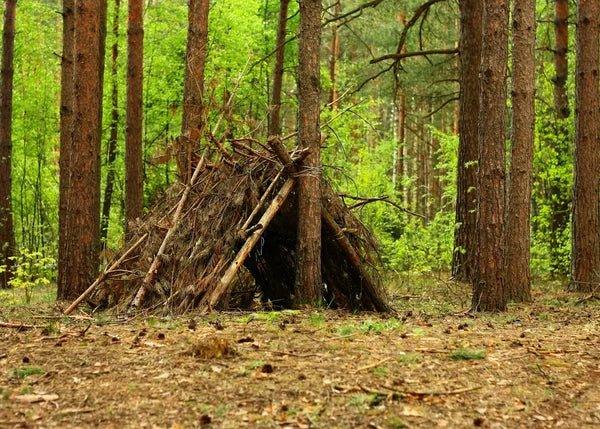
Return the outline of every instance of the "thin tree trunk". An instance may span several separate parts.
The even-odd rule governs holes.
[[[143,216],[143,151],[142,134],[143,112],[143,39],[144,35],[143,24],[143,0],[129,0],[128,27],[128,71],[127,104],[126,150],[125,157],[126,172],[125,191],[125,212],[126,232],[129,236],[131,223]]]
[[[459,145],[457,178],[456,229],[452,266],[452,273],[454,278],[459,281],[468,282],[472,280],[475,271],[477,199],[477,166],[479,138],[478,133],[480,81],[479,72],[481,61],[483,4],[483,0],[460,0],[461,27],[460,46],[460,63],[461,87],[459,105]]]
[[[282,130],[281,121],[281,103],[284,68],[285,46],[285,42],[287,31],[287,19],[289,0],[280,0],[279,20],[276,44],[275,63],[273,78],[271,109],[269,120],[269,136],[281,135]]]
[[[72,299],[77,297],[91,284],[97,273],[99,259],[100,193],[100,144],[102,89],[102,77],[103,61],[101,57],[102,50],[103,29],[102,18],[106,16],[102,6],[106,5],[104,1],[95,2],[77,0],[75,6],[74,71],[74,92],[77,96],[73,98],[73,115],[69,172],[70,177],[65,203],[70,213],[64,225],[66,238],[69,242],[66,253],[59,255],[59,262],[66,265],[58,269],[62,271],[61,281],[66,282],[60,286],[60,299]]]
[[[405,152],[406,130],[406,98],[402,90],[398,88],[397,95],[397,137],[395,163],[395,179],[396,177],[395,188],[396,192],[403,200],[404,188],[403,183],[405,171]]]
[[[71,247],[72,241],[68,227],[71,225],[70,197],[72,163],[71,159],[74,153],[72,146],[72,134],[74,83],[74,47],[75,23],[74,14],[75,0],[63,0],[63,49],[61,61],[61,91],[60,114],[60,137],[59,174],[60,178],[59,191],[59,236],[58,287],[57,294],[58,298],[67,296],[69,281],[67,268],[70,262],[68,258],[71,253]]]
[[[416,201],[417,213],[424,214],[426,224],[429,220],[427,209],[428,190],[427,179],[427,164],[428,160],[427,153],[426,135],[424,123],[420,118],[417,126],[418,134],[415,142],[417,149],[416,170],[417,168],[416,197]]]
[[[536,27],[535,16],[535,0],[523,0],[514,3],[513,18],[513,41],[512,144],[508,196],[505,242],[505,286],[509,299],[518,302],[531,301],[530,242],[532,175],[535,117],[535,31]]]
[[[12,200],[12,170],[11,166],[12,154],[12,123],[14,59],[14,48],[15,30],[16,0],[6,0],[4,18],[0,77],[1,81],[0,86],[0,246],[0,262],[5,268],[0,276],[0,288],[8,288],[12,275],[12,268],[13,264],[11,259],[15,246],[15,241],[13,225]]]
[[[337,63],[340,53],[340,48],[339,29],[336,23],[332,23],[332,36],[330,50],[329,74],[331,87],[329,97],[329,105],[332,110],[336,110],[338,107],[337,75]],[[333,0],[336,2],[334,8],[334,18],[340,15],[342,11],[341,0]]]
[[[115,176],[115,163],[117,151],[119,115],[118,104],[118,64],[119,46],[118,41],[120,32],[119,31],[120,0],[115,0],[114,6],[113,27],[112,29],[114,40],[112,47],[111,66],[111,111],[110,132],[107,155],[107,175],[105,185],[101,219],[101,225],[100,230],[102,247],[105,248],[107,243],[108,231],[114,186]]]
[[[600,0],[580,0],[577,30],[576,109],[575,185],[573,209],[573,232],[572,279],[575,290],[582,292],[590,292],[599,289],[600,265],[600,229],[599,218],[600,200],[600,90],[598,81],[600,57]]]
[[[569,37],[568,30],[569,4],[569,0],[555,0],[555,22],[554,20],[555,38],[554,60],[555,68],[555,76],[553,80],[554,90],[554,103],[556,116],[560,119],[565,119],[569,117],[570,111],[566,87],[568,76],[568,45]]]
[[[566,167],[565,163],[568,158],[567,154],[571,151],[571,139],[568,120],[570,113],[569,101],[567,93],[568,67],[568,56],[569,34],[568,26],[569,10],[569,0],[555,0],[555,19],[554,23],[555,39],[554,59],[555,75],[553,79],[554,91],[554,111],[556,119],[556,139],[554,144],[557,155],[558,169]],[[551,210],[549,246],[551,268],[554,273],[567,273],[562,261],[565,231],[569,223],[571,196],[565,189],[564,178],[554,176],[549,177],[548,191]]]
[[[506,295],[503,279],[503,239],[505,200],[505,147],[506,82],[508,54],[508,0],[486,0],[484,7],[480,110],[479,131],[478,195],[477,242],[477,271],[473,283],[473,297],[472,308],[476,311],[502,311],[506,309]]]
[[[193,152],[198,148],[204,127],[204,103],[203,99],[204,89],[204,78],[208,44],[208,25],[210,0],[189,0],[188,23],[188,31],[184,88],[182,132],[182,138],[178,164],[180,179],[183,183],[187,183],[192,173]]]
[[[309,148],[311,152],[305,160],[304,165],[299,177],[298,196],[298,237],[296,285],[296,304],[305,304],[320,305],[322,301],[321,248],[321,173],[320,150],[321,137],[319,121],[320,107],[320,53],[322,0],[305,0],[300,3],[299,76],[299,138],[301,147]]]

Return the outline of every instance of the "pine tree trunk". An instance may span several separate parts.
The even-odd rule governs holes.
[[[331,86],[329,96],[329,105],[332,110],[336,110],[338,107],[337,75],[337,64],[340,53],[340,48],[339,29],[336,23],[332,23],[332,30],[330,50],[330,54],[329,73]],[[340,15],[342,11],[341,0],[335,0],[336,2],[334,8],[334,18]]]
[[[481,74],[482,78],[481,86],[479,132],[478,191],[478,203],[476,264],[477,270],[473,283],[473,295],[472,308],[476,311],[505,311],[507,297],[503,280],[503,238],[505,203],[505,152],[506,84],[508,53],[508,0],[486,0],[484,7],[482,56]]]
[[[483,0],[460,0],[461,25],[460,48],[460,63],[461,85],[459,104],[459,118],[458,125],[460,140],[459,145],[457,179],[456,228],[452,266],[452,274],[457,281],[470,282],[473,278],[475,271],[477,199],[477,190],[478,130],[480,82],[479,71],[481,63],[482,36]]]
[[[180,180],[184,183],[188,182],[192,172],[193,153],[198,147],[204,127],[204,103],[203,99],[204,89],[204,79],[208,40],[208,25],[210,0],[189,0],[188,23],[188,31],[184,88],[182,132],[182,139],[180,151],[178,158],[178,165]]]
[[[569,38],[568,29],[569,7],[569,0],[555,0],[555,22],[554,20],[555,38],[554,60],[555,68],[555,76],[553,80],[554,90],[554,103],[556,116],[560,119],[565,119],[569,117],[570,112],[566,87],[568,76],[568,44]]]
[[[417,159],[415,160],[417,173],[416,181],[416,204],[417,212],[425,216],[425,222],[429,222],[427,207],[428,192],[427,175],[427,162],[428,162],[425,126],[422,119],[419,119],[419,122],[417,126],[417,134],[415,143],[417,148]]]
[[[299,179],[298,188],[298,237],[296,285],[296,304],[320,305],[322,301],[321,248],[321,173],[320,150],[321,139],[320,126],[320,52],[321,30],[321,0],[303,0],[300,4],[300,24],[298,81],[299,99],[299,138],[301,147],[310,148],[310,153],[305,160]]]
[[[73,154],[72,143],[72,133],[74,86],[74,47],[75,25],[74,12],[75,0],[63,0],[63,48],[61,66],[60,148],[59,163],[59,236],[58,289],[57,294],[58,298],[67,296],[69,281],[66,270],[69,264],[68,255],[70,255],[70,246],[72,242],[68,228],[72,223],[69,198],[70,194],[71,170],[71,159]]]
[[[0,77],[1,81],[0,85],[0,246],[0,264],[6,268],[0,276],[0,288],[8,288],[12,275],[12,268],[13,264],[11,259],[15,246],[12,207],[12,170],[11,166],[12,154],[12,118],[13,96],[13,81],[14,69],[13,65],[14,53],[16,0],[6,0],[4,18]]]
[[[406,129],[406,97],[400,88],[397,92],[397,135],[395,163],[395,176],[396,180],[395,185],[395,189],[398,196],[402,199],[404,199],[404,188],[403,184],[405,171],[405,151]]]
[[[569,12],[569,0],[555,0],[555,19],[554,23],[555,39],[554,59],[555,75],[553,79],[554,91],[554,108],[556,120],[556,134],[555,148],[559,170],[566,167],[565,163],[568,158],[567,154],[571,151],[571,141],[568,121],[570,110],[567,92],[568,69],[568,56],[569,34],[568,26]],[[549,177],[548,191],[551,210],[549,245],[549,250],[551,262],[551,268],[554,273],[568,274],[562,262],[562,249],[564,245],[563,238],[569,223],[569,216],[571,209],[571,195],[565,188],[565,178],[554,176]]]
[[[110,131],[107,155],[107,175],[105,184],[103,205],[102,206],[101,225],[100,229],[102,248],[106,247],[114,187],[115,175],[115,162],[117,153],[118,133],[118,128],[120,116],[118,106],[118,77],[119,33],[120,0],[115,0],[114,6],[113,27],[112,29],[114,40],[112,47],[111,64],[111,110]]]
[[[100,212],[100,144],[102,89],[102,77],[103,61],[101,57],[103,33],[102,18],[106,16],[103,7],[107,3],[77,0],[75,6],[75,34],[73,51],[74,65],[73,73],[74,79],[73,113],[68,171],[69,179],[65,197],[65,209],[71,213],[65,220],[64,229],[65,238],[68,242],[59,258],[59,280],[64,283],[59,284],[59,299],[69,299],[76,298],[92,283],[98,269]]]
[[[272,93],[271,110],[269,117],[269,136],[280,135],[282,131],[281,120],[281,101],[284,69],[285,47],[285,43],[287,31],[287,19],[289,0],[281,0],[280,5],[278,29],[276,43],[275,62]]]
[[[513,41],[512,142],[505,241],[505,286],[509,299],[518,302],[531,301],[530,250],[530,242],[532,175],[535,117],[535,16],[535,0],[523,0],[514,3],[513,18]]]
[[[577,33],[576,110],[575,184],[573,210],[573,256],[572,279],[574,288],[581,292],[590,292],[598,289],[600,273],[600,226],[599,222],[600,170],[600,90],[599,86],[600,40],[599,28],[600,22],[600,0],[579,0]]]
[[[125,212],[126,232],[129,236],[131,223],[143,216],[143,149],[142,134],[143,112],[143,39],[144,35],[143,24],[143,0],[129,0],[128,19],[128,69],[127,92],[127,117],[125,162],[126,170],[125,193]]]

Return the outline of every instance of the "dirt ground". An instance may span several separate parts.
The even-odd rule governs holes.
[[[339,428],[470,427],[501,428],[600,427],[600,301],[565,293],[556,285],[536,289],[534,304],[511,307],[507,314],[470,316],[464,313],[468,291],[450,283],[431,281],[415,288],[409,281],[397,288],[394,299],[397,314],[384,317],[372,314],[356,315],[333,311],[295,311],[190,315],[178,318],[152,316],[125,321],[108,314],[63,318],[51,304],[0,307],[0,321],[36,325],[35,329],[0,328],[0,427],[110,427]]]

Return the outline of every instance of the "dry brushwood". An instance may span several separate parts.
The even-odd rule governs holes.
[[[306,151],[297,150],[290,155],[279,141],[271,142],[268,148],[260,143],[249,147],[238,140],[231,143],[232,150],[224,157],[225,146],[207,149],[204,162],[199,163],[188,185],[175,184],[136,227],[130,242],[125,245],[127,260],[119,271],[127,274],[120,278],[116,273],[99,278],[90,298],[95,305],[115,306],[120,309],[137,308],[163,309],[180,313],[193,309],[207,310],[251,307],[257,296],[275,308],[291,307],[294,303],[294,276],[296,260],[297,198],[294,188],[296,167],[307,155]],[[374,266],[377,259],[376,244],[370,233],[324,179],[323,184],[323,263],[324,296],[329,307],[355,310],[386,311],[388,307]],[[144,246],[129,248],[145,236]]]

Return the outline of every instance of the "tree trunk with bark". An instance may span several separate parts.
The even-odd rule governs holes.
[[[113,25],[112,29],[114,40],[111,51],[111,110],[110,131],[107,154],[107,175],[105,184],[103,206],[102,204],[101,225],[100,229],[102,248],[106,247],[114,187],[115,177],[115,162],[117,153],[118,135],[118,127],[120,119],[118,101],[118,67],[119,45],[118,43],[120,31],[119,27],[120,5],[120,0],[115,0],[114,7]]]
[[[508,0],[487,0],[484,5],[480,108],[479,125],[478,199],[476,266],[477,271],[473,280],[473,293],[472,308],[476,311],[502,311],[506,309],[507,297],[504,285],[503,272],[503,239],[505,204],[505,152],[506,84],[508,53]]]
[[[188,21],[188,31],[184,88],[182,132],[182,140],[180,144],[178,160],[178,168],[181,181],[187,183],[192,173],[193,154],[198,148],[205,124],[204,113],[204,103],[203,99],[204,91],[205,69],[208,44],[208,27],[210,0],[189,0]]]
[[[505,241],[505,287],[510,301],[522,302],[531,301],[530,247],[531,243],[530,229],[532,178],[535,118],[535,33],[536,26],[535,0],[523,0],[514,3],[513,18],[513,43],[512,142]]]
[[[125,164],[126,168],[125,195],[125,212],[126,234],[130,234],[130,224],[143,216],[143,148],[142,135],[143,113],[143,39],[144,35],[143,24],[143,8],[144,4],[142,0],[129,0],[128,19],[128,69],[127,92],[127,118]]]
[[[331,86],[329,96],[329,105],[332,110],[336,110],[338,107],[337,73],[337,64],[340,53],[340,46],[339,29],[337,23],[333,22],[332,24],[332,29],[330,49],[329,73]],[[340,15],[342,11],[341,0],[335,0],[334,11],[334,18]]]
[[[276,136],[281,135],[282,130],[281,119],[281,103],[284,69],[285,47],[285,43],[287,31],[287,19],[289,0],[281,0],[280,4],[278,30],[277,35],[275,57],[275,64],[273,76],[273,81],[271,107],[271,111],[269,117],[269,136]]]
[[[106,15],[104,1],[93,2],[77,0],[75,4],[75,34],[73,50],[74,65],[73,72],[73,87],[74,91],[71,130],[68,171],[69,178],[65,195],[65,209],[71,213],[65,220],[63,234],[68,243],[59,256],[59,299],[72,299],[77,297],[91,284],[97,273],[99,258],[100,196],[100,145],[103,61],[101,57],[103,36],[103,25],[102,20]]]
[[[555,0],[555,19],[554,23],[555,37],[554,62],[555,66],[555,75],[553,80],[554,90],[554,103],[556,116],[560,119],[565,119],[569,117],[570,111],[566,87],[568,76],[568,44],[569,38],[568,29],[569,7],[569,0]]]
[[[479,138],[478,133],[480,81],[479,72],[481,63],[483,4],[483,0],[460,0],[461,27],[460,46],[460,72],[461,76],[458,126],[460,139],[459,144],[457,181],[456,228],[452,266],[452,274],[457,281],[470,282],[475,272],[476,250],[477,194],[477,167]]]
[[[16,0],[6,0],[3,27],[2,54],[0,76],[0,200],[0,264],[5,268],[0,275],[0,288],[8,288],[12,277],[13,265],[11,258],[14,252],[15,243],[12,208],[12,123],[14,60],[14,48],[15,30]]]
[[[71,176],[71,159],[73,154],[72,143],[74,84],[74,51],[75,23],[74,12],[75,0],[63,0],[63,49],[61,61],[61,87],[60,120],[59,191],[59,234],[58,289],[57,294],[59,298],[66,297],[69,282],[65,268],[69,265],[69,260],[65,259],[70,253],[70,247],[72,241],[68,227],[73,222],[68,218],[72,215],[69,209],[71,203],[69,199]]]
[[[600,225],[599,220],[600,200],[600,95],[599,78],[600,50],[600,0],[579,0],[577,35],[576,108],[575,186],[573,208],[573,233],[572,280],[574,289],[581,292],[597,291],[599,287],[600,269]]]
[[[300,23],[298,83],[299,97],[299,138],[301,147],[311,149],[299,174],[298,187],[298,230],[296,288],[296,304],[322,305],[321,242],[321,175],[320,146],[321,142],[320,123],[320,53],[322,0],[305,0],[300,3]]]
[[[555,18],[554,22],[555,40],[554,57],[555,75],[553,79],[554,93],[554,111],[556,119],[555,123],[556,129],[555,133],[556,139],[554,145],[559,169],[566,168],[572,145],[568,120],[570,113],[570,107],[567,92],[569,31],[568,27],[569,11],[569,0],[555,0]],[[571,209],[571,196],[567,190],[565,180],[563,176],[550,175],[548,186],[548,192],[551,210],[549,245],[549,250],[552,270],[554,273],[567,274],[568,270],[562,263],[564,241],[565,232],[569,223],[569,216]]]
[[[396,144],[395,169],[395,186],[396,194],[402,199],[404,199],[404,188],[403,183],[405,172],[405,158],[406,124],[406,98],[401,88],[399,88],[397,92],[396,106],[397,110],[397,140]]]

